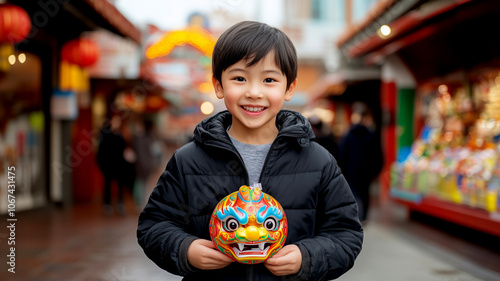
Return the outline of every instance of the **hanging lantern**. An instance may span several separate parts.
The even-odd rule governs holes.
[[[28,35],[31,29],[31,21],[29,16],[27,12],[23,9],[21,7],[9,4],[0,4],[0,43],[7,43],[14,44],[23,41]]]
[[[62,47],[62,60],[70,63],[75,64],[79,66],[84,67],[90,66],[97,62],[99,55],[99,50],[97,45],[94,41],[87,39],[75,39],[68,42]]]

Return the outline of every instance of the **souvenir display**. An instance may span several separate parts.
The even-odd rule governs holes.
[[[457,88],[452,95],[444,85],[440,86],[434,99],[430,105],[429,115],[420,137],[414,142],[411,152],[405,161],[394,165],[392,173],[392,194],[399,197],[412,198],[414,202],[426,197],[432,197],[442,200],[485,210],[491,213],[500,212],[500,89],[500,74],[487,82],[474,85],[471,97],[467,94],[465,88]]]
[[[272,197],[264,192],[258,187],[241,186],[237,192],[234,192],[223,198],[216,206],[211,217],[209,228],[211,238],[217,248],[224,254],[241,263],[250,264],[261,263],[274,255],[278,250],[282,248],[286,240],[288,227],[285,212],[279,203]]]

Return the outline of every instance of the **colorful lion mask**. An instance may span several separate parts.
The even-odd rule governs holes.
[[[244,185],[240,187],[239,191],[231,193],[220,201],[215,208],[211,217],[210,224],[210,236],[215,245],[221,252],[237,261],[241,263],[250,264],[261,263],[274,255],[284,245],[287,235],[287,220],[283,209],[279,203],[271,196],[263,192],[258,187],[252,188]]]

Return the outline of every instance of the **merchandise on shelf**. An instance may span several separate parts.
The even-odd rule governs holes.
[[[485,210],[491,213],[500,212],[500,74],[488,83],[476,84],[472,96],[466,94],[465,87],[457,89],[452,97],[446,86],[441,85],[438,90],[438,94],[430,105],[429,115],[420,137],[414,142],[410,154],[403,162],[395,163],[391,174],[392,178],[391,195],[418,203],[423,198],[430,197]]]

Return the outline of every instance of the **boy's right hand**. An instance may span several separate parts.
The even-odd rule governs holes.
[[[206,270],[210,270],[219,269],[225,267],[234,262],[234,260],[221,253],[215,246],[212,241],[203,239],[195,239],[188,248],[187,255],[188,262],[193,266],[199,269]]]

